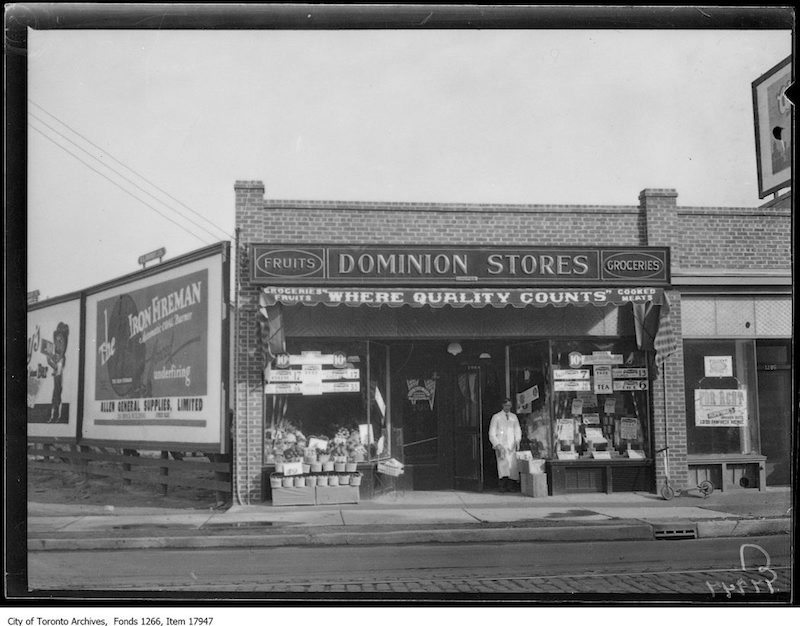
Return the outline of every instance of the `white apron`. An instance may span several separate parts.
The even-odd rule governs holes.
[[[496,451],[498,476],[502,478],[507,477],[513,480],[519,480],[519,471],[515,453],[518,449],[521,438],[521,430],[517,416],[510,412],[507,418],[504,412],[500,411],[491,417],[489,432],[489,439],[493,447],[500,445],[502,449]]]

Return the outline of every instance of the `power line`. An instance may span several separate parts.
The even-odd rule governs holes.
[[[84,161],[39,129],[29,123],[29,127],[42,135],[46,139],[86,166],[87,167],[107,180],[138,201],[154,211],[186,232],[201,241],[202,243],[207,245],[208,243],[200,237],[183,226],[183,225],[169,217],[125,188],[121,185]]]
[[[201,229],[216,239],[218,236],[200,224],[177,211],[130,179],[109,165],[49,124],[34,114],[29,112],[30,116],[45,126],[89,156],[116,174],[121,178],[135,187],[167,208],[175,212],[184,219]],[[224,233],[218,226],[217,228]],[[39,128],[38,130],[43,133]]]
[[[223,233],[226,238],[235,239],[235,236],[225,230],[166,191],[115,157],[106,150],[96,144],[56,116],[28,97],[28,101],[46,114],[51,117],[92,146],[109,156],[114,161],[140,178],[172,200],[196,215]]]

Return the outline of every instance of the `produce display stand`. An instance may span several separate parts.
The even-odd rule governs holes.
[[[284,486],[281,479],[275,474],[270,475],[270,483],[273,506],[319,505],[332,504],[358,503],[360,499],[360,488],[362,475],[358,473],[351,475],[346,473],[334,476],[338,478],[347,476],[347,484],[325,485]]]
[[[359,503],[359,487],[350,485],[343,486],[325,487],[315,486],[315,496],[316,504],[320,505],[331,504]]]
[[[316,504],[315,491],[316,487],[281,487],[272,489],[272,500],[273,506],[313,505]]]

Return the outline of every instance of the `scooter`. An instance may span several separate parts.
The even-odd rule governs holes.
[[[663,453],[664,467],[664,483],[660,491],[661,496],[666,500],[670,500],[676,496],[681,496],[681,490],[672,486],[670,482],[668,456],[668,446],[656,451],[656,454]],[[713,493],[714,489],[713,485],[709,480],[704,480],[699,483],[696,488],[702,495],[704,499]]]

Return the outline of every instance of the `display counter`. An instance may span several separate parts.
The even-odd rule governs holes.
[[[693,486],[705,480],[710,481],[715,489],[722,491],[747,488],[756,488],[762,491],[766,490],[765,468],[766,456],[755,454],[696,454],[687,456],[687,461],[689,472],[689,487]]]
[[[578,493],[606,493],[640,491],[652,491],[654,486],[653,463],[651,459],[634,460],[630,459],[612,459],[550,460],[545,464],[549,478],[549,486],[551,495]]]

